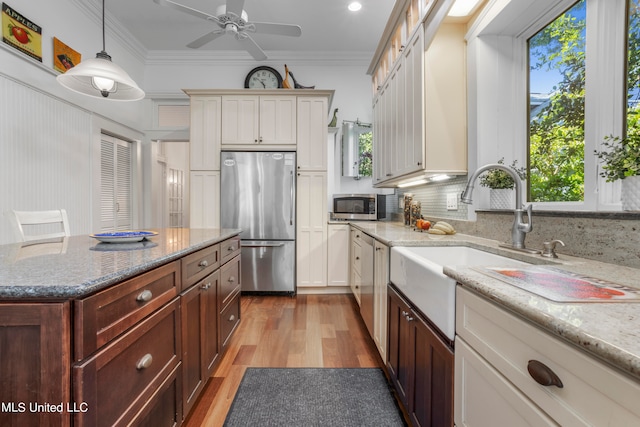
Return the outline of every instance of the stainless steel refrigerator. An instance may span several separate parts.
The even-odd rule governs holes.
[[[221,152],[221,224],[222,228],[237,228],[242,229],[240,236],[242,240],[241,267],[241,290],[245,293],[295,293],[295,254],[296,158],[294,152]]]

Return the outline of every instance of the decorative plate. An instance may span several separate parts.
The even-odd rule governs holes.
[[[118,242],[117,244],[101,242],[98,243],[94,246],[88,249],[95,251],[111,252],[116,251],[127,251],[147,249],[153,248],[158,246],[158,244],[149,240],[142,240],[144,241],[126,243]]]
[[[152,231],[121,231],[119,232],[111,232],[91,234],[90,237],[94,238],[102,242],[109,243],[126,243],[137,242],[141,241],[146,238],[152,237],[157,235],[159,233]]]

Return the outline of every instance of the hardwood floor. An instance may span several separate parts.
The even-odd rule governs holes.
[[[228,350],[209,382],[184,425],[188,427],[210,426],[215,427],[222,425],[244,373],[247,367],[382,367],[382,360],[360,317],[357,304],[352,295],[299,295],[295,297],[281,296],[243,296],[241,300],[241,323],[233,337]]]

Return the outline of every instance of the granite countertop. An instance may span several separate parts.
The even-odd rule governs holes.
[[[640,379],[640,302],[555,302],[489,276],[471,267],[452,266],[444,266],[443,272],[462,285],[471,289],[488,299],[528,320],[541,328],[591,354],[620,370]],[[435,236],[415,231],[398,223],[380,222],[353,222],[352,225],[390,246],[467,246],[537,264],[551,264],[553,268],[633,288],[640,289],[640,270],[633,268],[563,255],[559,247],[559,259],[544,258],[538,255],[530,255],[499,247],[499,242],[467,235]]]
[[[170,228],[154,230],[158,235],[138,243],[101,243],[87,235],[73,236],[51,241],[17,243],[0,246],[0,301],[15,300],[46,300],[57,299],[62,300],[82,297],[179,258],[197,250],[217,243],[240,233],[240,229],[199,229]]]

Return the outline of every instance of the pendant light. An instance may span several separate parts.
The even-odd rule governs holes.
[[[104,97],[111,100],[132,101],[143,99],[145,94],[123,69],[111,61],[111,57],[105,50],[105,0],[102,0],[102,32],[103,46],[102,51],[96,54],[96,58],[84,60],[76,66],[57,76],[57,81],[62,85],[71,90],[82,94],[100,98]]]

